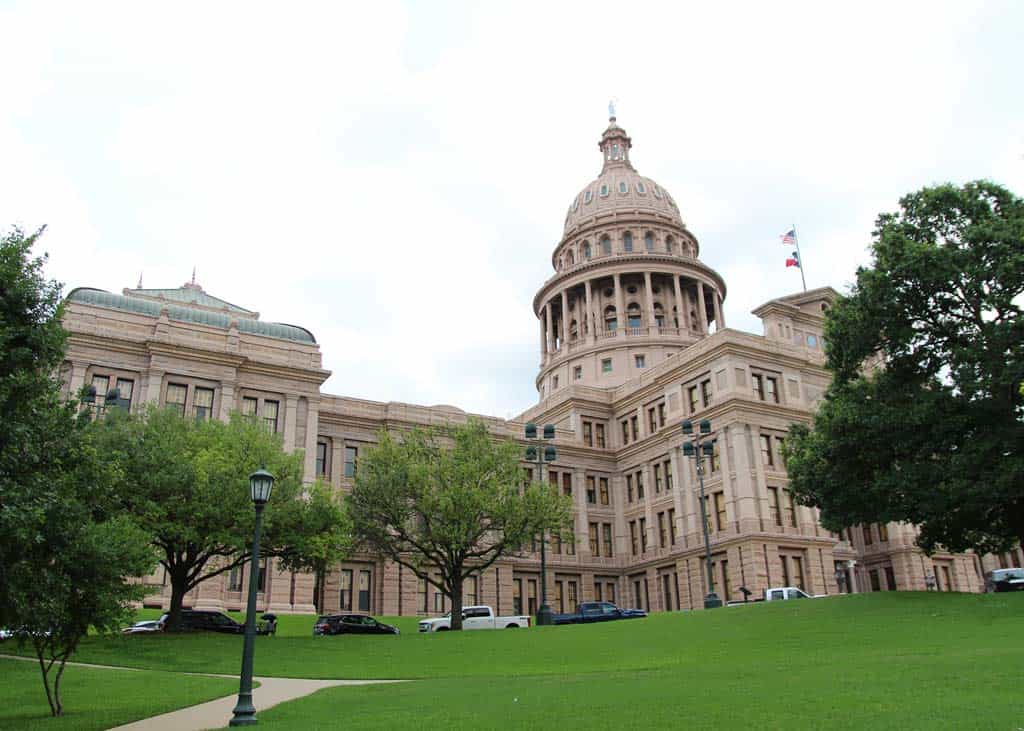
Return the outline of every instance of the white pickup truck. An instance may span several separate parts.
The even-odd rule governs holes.
[[[525,628],[530,626],[532,619],[528,616],[516,616],[496,617],[491,607],[482,605],[462,608],[463,628],[464,630]],[[432,632],[449,631],[451,627],[450,613],[442,617],[426,619],[419,622],[419,632]]]
[[[797,599],[818,598],[825,595],[809,595],[800,588],[799,587],[775,587],[765,589],[763,598],[729,601],[726,606],[739,606],[750,603],[755,603],[765,601],[780,601]]]

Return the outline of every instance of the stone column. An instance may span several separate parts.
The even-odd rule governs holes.
[[[621,281],[621,276],[618,272],[613,275],[615,295],[615,302],[617,322],[617,328],[621,331],[626,325],[626,317],[623,291]]]
[[[562,335],[562,347],[565,349],[570,338],[569,319],[568,294],[566,289],[562,289],[561,294],[562,317],[561,318],[562,325],[561,329]]]
[[[550,301],[544,303],[545,319],[545,329],[546,345],[548,357],[553,353],[552,316],[550,302]]]
[[[146,373],[144,377],[144,401],[150,403],[159,403],[161,395],[162,382],[164,375],[164,370],[150,368]]]
[[[297,396],[291,395],[286,395],[285,420],[283,438],[283,447],[285,451],[290,453],[296,448],[297,426],[297,406],[298,400]]]
[[[751,425],[751,437],[753,445],[755,479],[756,477],[755,502],[760,504],[758,510],[760,530],[774,531],[778,527],[770,522],[770,508],[768,504],[768,497],[766,473],[760,446],[760,428],[756,425]]]
[[[341,486],[341,476],[344,468],[343,459],[343,440],[334,436],[331,443],[332,449],[330,471],[330,480],[332,487],[336,490],[340,490]]]
[[[733,500],[734,500],[736,520],[739,524],[740,533],[759,530],[754,487],[755,478],[752,474],[748,446],[748,427],[744,425],[737,425],[731,429],[733,452],[736,464]],[[759,453],[755,452],[755,459]]]
[[[644,271],[644,287],[646,314],[649,328],[649,332],[653,332],[656,325],[654,313],[651,274],[649,271]]]
[[[641,468],[644,476],[645,493],[644,504],[644,508],[647,527],[647,543],[649,551],[655,554],[660,553],[660,546],[656,523],[656,515],[652,507],[653,502],[657,496],[653,482],[652,470],[649,463],[644,463]]]
[[[699,322],[702,332],[705,335],[709,333],[709,325],[707,317],[707,312],[705,295],[703,282],[697,280],[697,287],[698,311]]]
[[[688,312],[682,297],[678,274],[673,274],[674,300],[677,318],[678,318],[678,327],[683,328],[688,332],[689,331]]]
[[[69,382],[69,387],[68,396],[72,399],[77,399],[79,391],[82,389],[87,369],[87,363],[80,361],[72,361],[72,367]]]
[[[540,339],[540,346],[541,362],[544,363],[547,359],[546,336],[545,323],[542,315],[538,315],[538,320]]]
[[[716,291],[714,294],[714,301],[716,324],[716,330],[720,330],[726,327],[725,322],[722,300],[720,293]]]
[[[591,280],[587,279],[585,283],[585,306],[586,310],[585,315],[588,335],[587,342],[593,344],[596,339],[596,323],[593,310],[592,289]]]
[[[303,482],[312,483],[316,477],[316,455],[318,440],[318,415],[319,399],[307,398],[307,405],[305,436],[304,475]]]

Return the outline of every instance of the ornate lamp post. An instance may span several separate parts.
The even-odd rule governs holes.
[[[86,407],[82,410],[91,418],[94,412],[96,418],[101,418],[105,413],[108,407],[119,408],[128,408],[127,400],[122,400],[120,396],[120,391],[117,387],[109,389],[105,395],[103,403],[97,404],[97,390],[95,385],[89,385],[81,390],[82,398],[82,404]]]
[[[254,642],[256,634],[256,601],[259,579],[259,558],[262,512],[271,495],[275,479],[273,475],[264,469],[260,469],[250,475],[251,498],[255,508],[255,523],[252,549],[250,577],[239,695],[229,726],[255,725],[257,721],[254,707],[252,703],[252,685]]]
[[[696,459],[696,469],[699,481],[701,517],[705,547],[705,556],[708,590],[704,603],[705,609],[721,607],[723,603],[714,590],[714,580],[711,556],[711,551],[707,517],[707,510],[704,487],[704,456],[713,457],[714,445],[712,441],[707,439],[711,432],[711,425],[707,419],[699,421],[698,432],[694,432],[692,423],[689,419],[682,422],[682,432],[684,436],[684,442],[682,446],[683,456]]]
[[[556,447],[549,445],[543,446],[543,440],[553,440],[555,435],[555,425],[548,424],[543,426],[542,439],[537,438],[537,426],[532,422],[525,425],[525,436],[526,440],[534,443],[526,448],[525,457],[526,461],[537,464],[537,481],[543,482],[542,471],[544,462],[553,462],[557,457]],[[547,602],[546,585],[546,531],[541,532],[541,603],[536,616],[536,625],[541,626],[553,625],[553,613]]]

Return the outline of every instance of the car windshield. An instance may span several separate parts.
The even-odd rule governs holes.
[[[1008,569],[996,570],[992,572],[992,577],[994,581],[1020,580],[1024,579],[1024,569],[1014,568],[1012,569]]]

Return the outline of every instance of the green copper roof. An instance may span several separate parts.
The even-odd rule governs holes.
[[[170,319],[228,330],[233,319],[239,331],[281,339],[307,343],[316,343],[314,336],[306,329],[291,325],[260,321],[250,317],[234,318],[227,314],[191,308],[186,306],[160,302],[114,294],[99,289],[82,287],[70,291],[67,301],[132,312],[153,317],[159,317],[161,310],[166,309]],[[149,293],[157,290],[145,290]]]
[[[206,293],[197,287],[190,287],[186,286],[175,289],[135,289],[129,290],[130,296],[137,294],[145,298],[159,298],[186,305],[193,304],[214,309],[224,309],[240,315],[252,317],[255,313]]]

